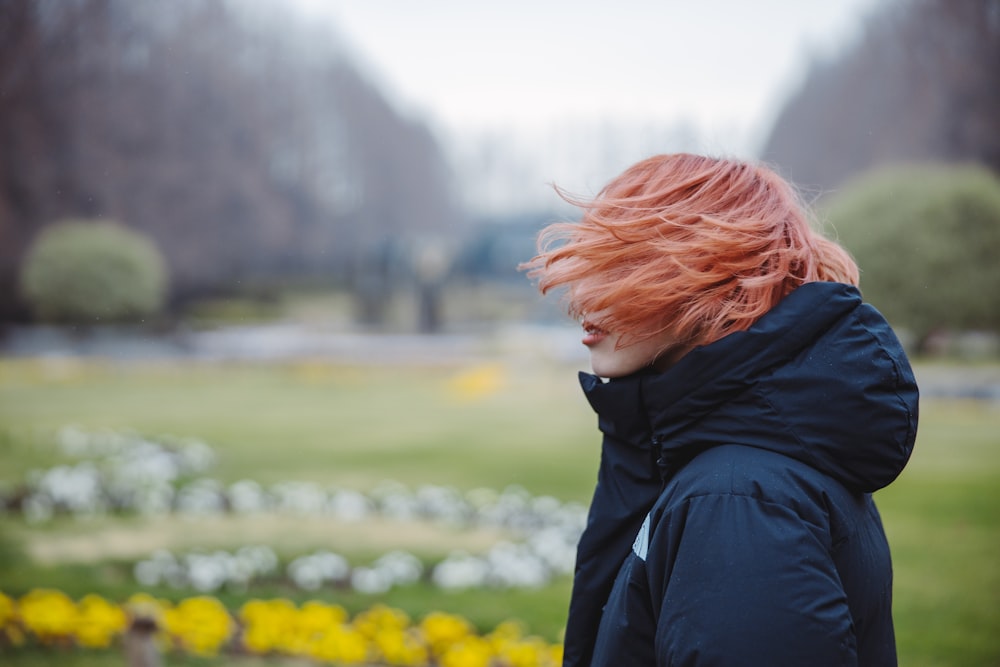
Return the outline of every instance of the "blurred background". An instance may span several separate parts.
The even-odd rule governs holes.
[[[891,181],[840,218],[857,180],[874,169],[910,162],[968,166],[956,179],[988,200],[1000,162],[997,3],[863,0],[817,5],[773,0],[752,7],[719,1],[695,8],[672,3],[625,3],[612,9],[598,3],[480,6],[441,1],[419,7],[403,2],[150,2],[4,0],[1,28],[0,314],[12,352],[32,344],[18,336],[20,324],[55,322],[78,326],[143,322],[145,331],[179,335],[189,327],[231,319],[244,323],[294,318],[296,297],[339,297],[310,313],[340,329],[453,333],[498,320],[547,318],[558,312],[540,306],[515,266],[533,254],[533,235],[544,223],[571,215],[550,185],[588,196],[627,166],[653,153],[684,150],[765,159],[798,184],[810,200],[831,204],[837,232],[862,262],[872,257],[916,291],[927,282],[954,282],[962,299],[992,292],[966,290],[968,266],[965,250],[978,246],[989,263],[997,247],[995,224],[944,231],[948,222],[911,220],[949,239],[960,273],[945,264],[930,281],[929,248],[883,255],[892,240],[866,231],[882,199],[895,196]],[[124,226],[149,254],[132,258],[144,280],[65,276],[69,289],[30,260],[61,223],[74,222]],[[992,329],[1000,316],[993,304],[979,316],[933,313],[915,329]],[[129,242],[121,234],[98,241],[64,241],[61,247],[91,243],[91,250],[128,255]],[[891,306],[876,271],[866,283],[877,306]],[[914,316],[899,309],[896,325],[912,328]],[[85,287],[103,278],[110,288],[91,295]],[[110,262],[81,267],[86,272],[111,272]]]
[[[587,197],[630,164],[655,153],[686,151],[764,160],[799,186],[823,227],[858,258],[864,295],[889,317],[915,358],[924,399],[921,437],[911,468],[880,499],[897,560],[900,652],[911,665],[998,664],[1000,495],[1000,4],[994,0],[846,0],[839,2],[510,2],[485,6],[451,0],[170,0],[0,0],[0,656],[14,664],[67,664],[117,664],[122,633],[139,616],[125,603],[141,591],[173,606],[193,593],[216,594],[233,619],[249,600],[265,595],[297,605],[318,599],[356,615],[384,602],[418,620],[433,612],[454,614],[480,635],[512,617],[543,639],[533,663],[493,655],[494,664],[545,664],[557,652],[569,585],[566,569],[598,460],[595,420],[573,383],[587,356],[557,300],[541,300],[516,266],[532,256],[536,231],[549,222],[575,217],[551,186]],[[81,653],[82,595],[101,594],[127,621],[107,621],[109,647]],[[225,636],[215,650],[276,664],[297,655],[348,663],[347,653],[319,653]],[[190,648],[199,644],[159,612],[165,659],[181,664],[217,664]],[[26,621],[37,590],[69,597],[35,599],[45,620],[62,604],[72,622],[48,632]],[[382,664],[421,664],[419,654],[394,658],[369,635],[364,659]],[[297,559],[323,552],[327,570],[299,581]],[[178,567],[210,552],[230,555],[198,575]],[[255,585],[247,571],[274,560]],[[407,552],[379,566],[388,549]],[[439,645],[425,659],[447,662]]]

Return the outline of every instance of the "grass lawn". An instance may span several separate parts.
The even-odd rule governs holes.
[[[518,484],[535,493],[586,503],[592,490],[599,452],[596,419],[579,391],[573,369],[537,364],[460,367],[343,367],[318,361],[273,366],[97,363],[68,360],[32,361],[0,360],[0,483],[17,483],[32,469],[62,462],[51,435],[66,424],[198,437],[214,447],[220,459],[211,474],[227,483],[250,477],[264,484],[302,479],[366,490],[387,479],[412,485],[445,484],[464,490]],[[924,400],[917,448],[911,464],[896,483],[876,496],[892,546],[896,576],[895,617],[902,666],[1000,665],[1000,406],[969,402]],[[496,535],[425,533],[407,534],[396,526],[358,528],[311,522],[178,526],[176,519],[103,518],[86,523],[61,519],[37,528],[10,517],[0,519],[0,589],[15,595],[35,586],[55,586],[76,597],[92,591],[119,598],[138,588],[129,575],[129,561],[146,545],[215,547],[273,540],[291,550],[324,546],[357,555],[376,553],[395,538],[415,553],[437,554],[457,544],[474,550]],[[552,641],[564,622],[570,582],[562,580],[540,591],[446,593],[424,585],[397,589],[377,597],[328,591],[313,595],[277,588],[255,594],[336,601],[355,611],[381,600],[418,616],[434,609],[461,613],[486,630],[505,618],[516,617]],[[0,656],[5,665],[105,665],[99,653],[52,656],[43,650]],[[240,665],[289,665],[294,663],[247,660]],[[186,594],[165,590],[153,591],[175,599]],[[234,605],[247,596],[219,595]],[[176,665],[209,663],[177,658]]]
[[[1000,665],[1000,491],[1000,405],[951,401],[924,401],[917,445],[910,464],[899,480],[876,496],[893,552],[895,576],[895,620],[901,665],[918,667],[934,665]]]
[[[491,364],[473,368],[342,368],[318,362],[279,366],[119,366],[61,361],[54,365],[32,362],[6,362],[0,365],[0,479],[19,479],[28,469],[56,461],[50,434],[67,423],[89,428],[130,429],[150,435],[165,433],[199,437],[215,448],[220,459],[214,474],[225,482],[248,478],[264,483],[292,480],[307,480],[368,489],[386,478],[413,485],[430,483],[453,485],[463,489],[520,484],[533,493],[548,493],[566,500],[588,500],[597,452],[596,419],[579,392],[575,373],[548,370],[522,373]]]

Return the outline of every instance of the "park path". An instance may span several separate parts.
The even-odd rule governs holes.
[[[278,362],[305,359],[321,359],[336,363],[403,365],[447,364],[458,365],[508,358],[548,360],[574,365],[585,371],[587,364],[586,350],[580,345],[578,329],[570,326],[511,323],[492,328],[489,332],[426,334],[345,332],[292,324],[275,324],[236,326],[201,331],[184,330],[153,336],[122,328],[109,327],[91,330],[84,334],[57,327],[24,327],[7,329],[0,338],[0,358],[106,358],[117,362],[171,360],[198,362],[236,361],[241,362]],[[950,397],[980,399],[1000,404],[1000,362],[928,362],[914,365],[923,398]]]

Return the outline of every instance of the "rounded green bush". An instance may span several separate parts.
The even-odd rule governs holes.
[[[154,244],[142,234],[111,222],[71,220],[46,227],[29,250],[22,265],[21,284],[23,295],[41,321],[72,323],[137,322],[160,311],[165,300],[168,278],[164,260]]]
[[[989,170],[976,166],[938,165],[911,165],[885,168],[860,176],[827,200],[823,207],[827,224],[833,228],[832,233],[853,254],[861,270],[861,288],[867,301],[876,306],[893,324],[908,329],[919,342],[937,330],[1000,330],[1000,180]]]

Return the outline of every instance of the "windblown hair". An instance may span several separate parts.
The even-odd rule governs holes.
[[[557,222],[543,229],[538,238],[538,255],[522,265],[544,294],[557,287],[566,287],[569,315],[587,319],[600,328],[621,335],[619,347],[665,333],[681,344],[706,345],[730,333],[748,328],[796,287],[808,282],[829,281],[858,285],[858,268],[846,250],[813,230],[807,209],[792,186],[769,168],[736,160],[685,154],[654,156],[635,164],[605,186],[593,200],[574,197],[557,188],[561,197],[584,211],[579,223]]]

